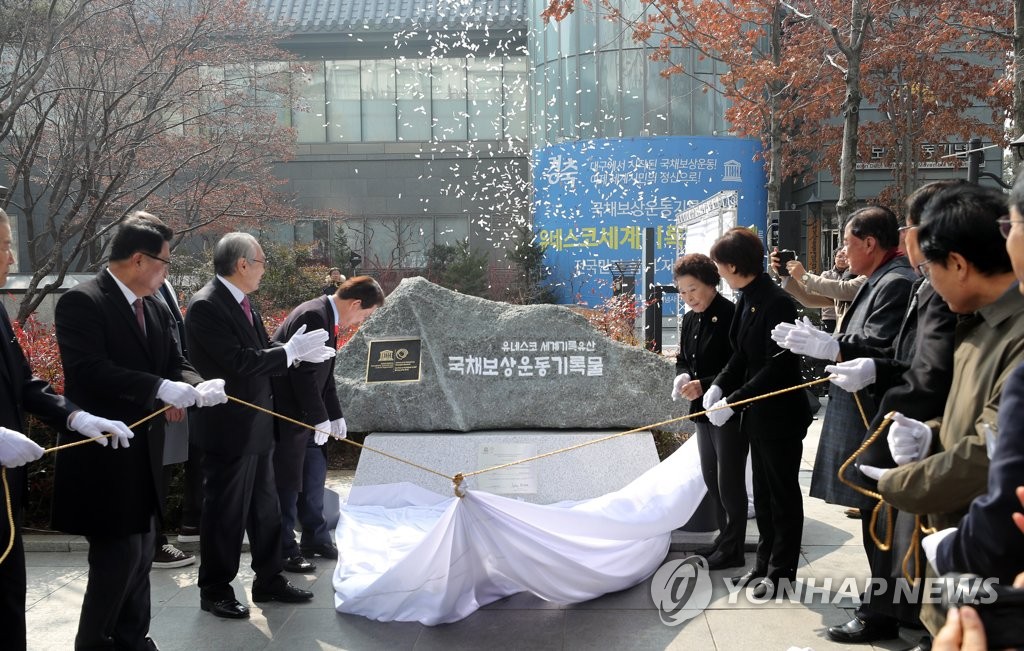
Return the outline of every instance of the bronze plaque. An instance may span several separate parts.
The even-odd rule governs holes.
[[[417,338],[396,338],[373,340],[369,341],[366,379],[366,383],[393,382],[418,382],[420,378],[420,370],[421,340]]]

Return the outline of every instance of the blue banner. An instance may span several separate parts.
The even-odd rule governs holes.
[[[546,249],[545,262],[552,269],[551,284],[561,302],[597,305],[612,294],[612,283],[616,268],[629,267],[620,263],[641,261],[644,227],[656,228],[656,284],[672,284],[671,269],[683,234],[676,234],[676,213],[728,189],[738,193],[737,225],[754,226],[764,234],[766,215],[766,179],[762,161],[753,159],[762,147],[757,140],[717,137],[653,137],[649,138],[601,139],[558,144],[534,151],[534,228]],[[674,300],[665,309],[674,309]]]

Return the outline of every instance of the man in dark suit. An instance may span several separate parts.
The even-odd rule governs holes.
[[[234,402],[196,412],[194,423],[203,455],[204,497],[201,519],[199,584],[202,609],[225,618],[247,618],[250,610],[236,599],[230,583],[237,575],[244,533],[248,532],[255,578],[251,592],[254,601],[302,602],[313,598],[311,592],[294,587],[282,576],[281,517],[273,470],[274,423],[270,415]],[[274,409],[270,376],[284,374],[289,366],[298,362],[319,363],[334,355],[335,350],[323,345],[329,334],[323,330],[308,332],[301,326],[283,346],[271,346],[260,317],[252,310],[247,294],[257,289],[268,262],[257,240],[249,234],[235,232],[223,236],[214,249],[215,278],[192,297],[185,316],[186,334],[191,360],[200,373],[225,378],[227,392],[234,397],[270,410]]]
[[[115,432],[121,438],[131,438],[132,434],[123,423],[97,418],[81,410],[62,396],[56,394],[48,383],[34,376],[20,346],[15,338],[6,310],[0,305],[0,465],[4,466],[9,494],[0,496],[0,504],[4,503],[4,497],[9,497],[15,530],[10,529],[6,515],[0,516],[0,549],[11,543],[11,550],[0,564],[0,626],[4,648],[16,651],[26,649],[26,576],[24,551],[20,533],[21,515],[27,480],[24,465],[41,457],[44,449],[23,434],[25,413],[30,412],[55,429],[63,430],[73,423],[80,434],[95,439],[102,447],[108,444],[103,431]],[[6,284],[10,267],[14,262],[10,222],[7,214],[0,209],[0,288]]]
[[[346,438],[347,428],[337,395],[333,358],[318,364],[301,364],[289,367],[287,375],[273,377],[274,400],[279,413],[315,427],[315,431],[284,421],[279,422],[279,436],[274,451],[274,468],[282,516],[282,549],[285,570],[293,572],[312,572],[317,567],[307,559],[316,556],[336,560],[338,553],[323,515],[323,500],[326,475],[326,457],[322,448],[329,434],[340,439]],[[338,332],[359,325],[384,302],[384,294],[377,282],[368,276],[360,276],[342,282],[333,294],[308,301],[295,308],[274,334],[273,341],[284,344],[301,326],[310,330],[323,329],[331,333],[326,345],[336,349]],[[302,523],[301,545],[296,544],[293,528],[297,519]]]
[[[60,297],[55,310],[56,333],[65,373],[67,398],[86,408],[134,423],[165,405],[181,408],[225,401],[221,380],[204,381],[180,354],[168,329],[169,323],[152,297],[164,280],[172,231],[155,216],[136,212],[123,221],[112,239],[109,267]],[[162,480],[165,418],[160,416],[135,427],[135,445],[126,446],[131,431],[117,435],[110,447],[79,446],[57,452],[54,488],[53,525],[58,530],[86,536],[89,543],[89,575],[75,644],[77,649],[156,649],[148,634],[151,613],[149,573],[154,551],[154,535],[162,517],[164,489]],[[64,444],[80,437],[61,433],[58,440]]]

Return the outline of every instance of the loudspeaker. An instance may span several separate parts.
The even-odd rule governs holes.
[[[802,228],[800,211],[792,210],[785,210],[781,211],[770,211],[768,218],[768,244],[769,250],[776,246],[780,249],[789,249],[799,252],[801,251],[801,232]]]

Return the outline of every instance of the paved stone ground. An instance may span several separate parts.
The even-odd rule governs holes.
[[[844,647],[825,639],[825,627],[847,621],[857,603],[848,600],[811,606],[786,602],[756,604],[741,596],[732,604],[723,580],[743,570],[712,572],[714,591],[711,606],[694,618],[676,627],[664,625],[650,595],[650,582],[587,602],[566,606],[548,603],[527,594],[515,595],[491,605],[454,624],[428,627],[413,623],[382,623],[333,611],[332,565],[321,562],[315,575],[289,575],[292,581],[315,592],[314,602],[300,606],[251,603],[251,575],[246,554],[234,591],[251,606],[252,619],[239,621],[220,620],[198,609],[197,567],[152,571],[152,636],[164,651],[240,650],[435,649],[693,649],[781,651],[794,647],[823,651],[844,648],[901,650],[915,643],[920,632],[904,631],[904,639],[871,646]],[[85,542],[71,537],[32,536],[27,539],[29,649],[44,651],[72,648],[87,572]],[[862,579],[867,567],[861,545],[859,521],[846,518],[841,508],[805,497],[806,520],[803,541],[803,562],[797,578],[804,581],[832,578],[836,586],[846,577]],[[816,419],[805,443],[801,480],[806,495],[821,422]],[[351,475],[335,474],[330,481],[340,494],[347,494]],[[696,537],[679,536],[672,549],[691,547]],[[668,558],[684,557],[684,551],[672,551]],[[749,541],[757,539],[752,520]]]

